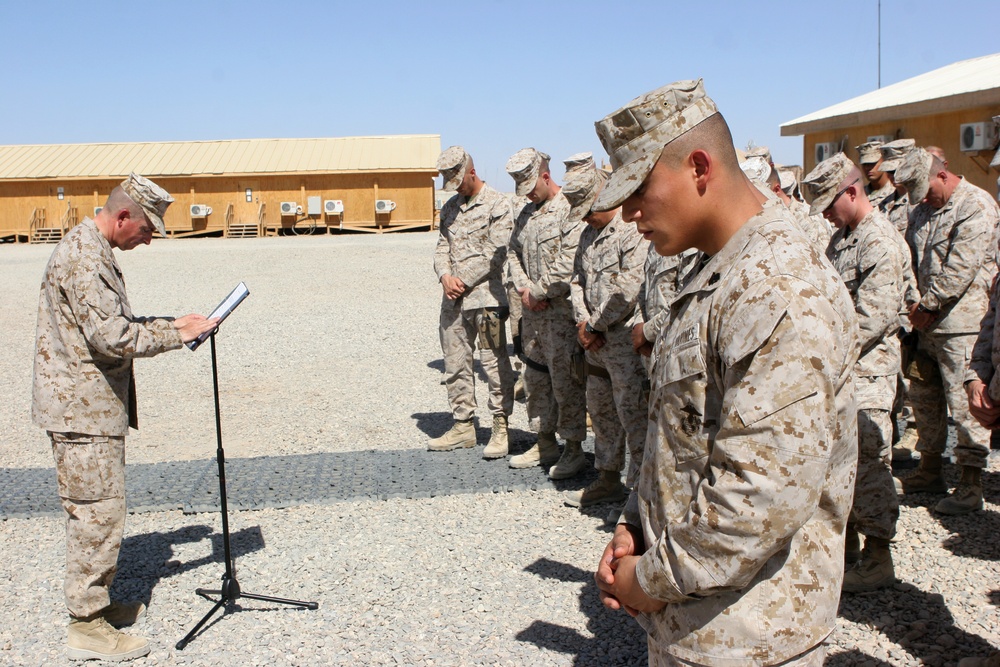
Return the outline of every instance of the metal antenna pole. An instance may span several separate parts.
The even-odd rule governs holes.
[[[878,59],[878,70],[877,77],[879,90],[881,87],[881,0],[878,0],[878,18],[877,23],[878,37],[877,41]]]

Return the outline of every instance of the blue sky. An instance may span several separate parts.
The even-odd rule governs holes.
[[[878,87],[878,0],[739,2],[496,2],[463,3],[215,0],[158,2],[24,2],[0,0],[0,59],[4,93],[0,98],[0,144],[152,141],[432,133],[442,136],[442,148],[461,143],[475,157],[479,173],[502,189],[512,188],[503,164],[515,150],[532,145],[551,154],[555,162],[584,149],[604,157],[592,123],[642,93],[675,80],[701,77],[732,127],[735,142],[769,145],[777,162],[801,163],[801,138],[780,138],[779,124]],[[887,85],[956,61],[1000,51],[997,0],[914,1],[882,0],[881,79]]]

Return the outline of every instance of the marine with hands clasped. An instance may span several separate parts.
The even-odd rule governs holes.
[[[440,232],[434,256],[434,267],[443,291],[439,328],[449,402],[454,420],[452,428],[441,436],[428,442],[430,451],[445,451],[476,446],[474,414],[476,408],[474,364],[474,352],[478,346],[481,364],[489,386],[488,406],[492,417],[491,436],[482,456],[489,459],[506,457],[508,450],[508,419],[513,410],[513,372],[508,354],[504,322],[508,318],[507,296],[503,278],[504,265],[512,224],[512,208],[507,198],[479,178],[472,159],[461,146],[452,146],[440,154],[437,166],[444,180],[443,189],[458,192],[441,207]]]
[[[909,319],[919,339],[913,359],[904,370],[910,380],[909,395],[913,406],[919,435],[917,450],[922,454],[917,472],[900,480],[902,493],[924,492],[945,493],[947,489],[942,473],[942,457],[946,443],[949,412],[956,428],[955,462],[962,468],[961,479],[955,489],[934,507],[936,512],[952,515],[965,514],[983,508],[981,473],[988,461],[990,434],[970,415],[964,386],[968,364],[984,314],[988,310],[990,284],[996,271],[997,225],[1000,215],[995,200],[984,191],[947,170],[939,158],[920,148],[913,148],[895,170],[894,180],[907,188],[911,202],[919,202],[911,214],[905,237],[912,254],[919,298],[910,308]]]
[[[604,211],[622,205],[622,214],[665,256],[696,247],[709,259],[671,304],[670,327],[657,338],[652,360],[649,426],[640,475],[613,536],[600,559],[595,577],[604,605],[633,613],[648,633],[650,665],[822,665],[823,643],[835,627],[843,572],[844,530],[852,500],[857,441],[853,370],[858,354],[857,324],[851,298],[832,265],[816,253],[783,206],[765,206],[740,169],[728,127],[699,81],[680,81],[643,95],[597,123],[597,131],[615,169],[593,208]]]
[[[646,394],[638,390],[647,376],[639,355],[632,345],[631,329],[637,315],[637,301],[649,244],[638,233],[634,225],[623,221],[619,209],[598,212],[590,210],[608,177],[607,173],[592,166],[569,172],[562,191],[572,205],[569,220],[581,219],[588,224],[582,233],[571,284],[571,294],[579,342],[584,349],[588,409],[594,432],[595,465],[599,478],[582,490],[567,492],[564,497],[567,504],[579,508],[606,502],[620,503],[625,499],[626,489],[634,486],[643,452],[647,422]],[[621,480],[627,446],[630,457],[625,486]]]
[[[841,152],[821,163],[803,179],[802,186],[813,212],[822,213],[837,229],[825,253],[843,279],[854,301],[859,327],[860,355],[855,367],[858,438],[858,463],[853,505],[846,533],[844,592],[862,592],[885,587],[896,583],[889,543],[895,535],[899,509],[891,470],[890,451],[893,432],[890,415],[896,392],[897,376],[900,368],[899,315],[907,297],[916,301],[908,248],[886,217],[873,206],[863,190],[861,170]],[[859,533],[865,536],[864,552],[860,550]]]
[[[579,473],[583,456],[581,445],[586,436],[585,386],[581,375],[573,369],[574,359],[578,359],[580,350],[570,297],[570,281],[583,223],[567,219],[571,206],[551,176],[548,155],[533,148],[525,148],[513,154],[505,168],[514,180],[516,195],[528,197],[531,203],[523,208],[515,222],[508,249],[508,278],[522,299],[522,340],[533,345],[532,356],[543,358],[544,364],[527,364],[524,371],[529,419],[538,424],[538,440],[529,450],[510,459],[508,464],[515,469],[543,465],[554,479]],[[557,433],[566,440],[561,456],[556,439]]]

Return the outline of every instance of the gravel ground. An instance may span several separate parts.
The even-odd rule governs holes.
[[[644,665],[644,636],[630,618],[600,608],[590,573],[609,534],[602,507],[582,514],[563,506],[557,490],[523,491],[381,501],[329,501],[286,509],[233,512],[230,521],[240,583],[246,592],[320,602],[316,612],[242,600],[236,611],[214,621],[182,653],[173,646],[212,606],[193,590],[217,585],[223,571],[219,515],[154,512],[129,516],[116,595],[150,601],[150,613],[135,628],[152,642],[152,652],[140,665]],[[434,233],[383,236],[356,235],[240,240],[204,239],[162,241],[120,256],[135,313],[208,312],[242,279],[252,293],[217,337],[226,458],[420,448],[449,425],[436,331],[438,292],[431,267]],[[894,552],[899,584],[881,593],[845,597],[830,649],[830,665],[949,665],[966,655],[985,655],[1000,644],[1000,531],[998,462],[986,474],[987,511],[952,519],[931,514],[932,496],[906,499]],[[62,520],[45,517],[0,522],[0,591],[6,612],[0,631],[0,665],[64,665],[65,614],[61,591],[64,557]],[[52,467],[48,440],[30,421],[31,360],[38,284],[52,246],[0,246],[0,294],[2,298],[0,381],[7,388],[0,414],[0,468]],[[209,349],[183,351],[137,362],[141,431],[129,437],[129,463],[150,463],[215,457]],[[519,444],[528,442],[525,412],[519,404],[511,421]]]

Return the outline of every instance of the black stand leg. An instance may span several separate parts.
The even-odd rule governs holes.
[[[217,435],[217,457],[219,477],[221,510],[225,565],[225,569],[220,590],[195,589],[196,594],[216,604],[211,609],[175,647],[182,651],[187,645],[218,610],[224,608],[223,615],[230,610],[232,605],[240,598],[244,598],[311,609],[318,609],[318,603],[272,597],[241,592],[240,586],[235,576],[235,565],[232,557],[228,516],[224,452],[221,433],[221,423],[215,338],[214,331],[211,336],[211,350],[216,429]],[[217,600],[211,596],[218,596]]]

